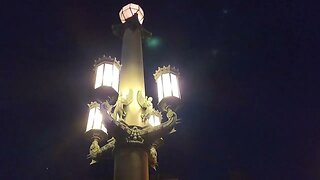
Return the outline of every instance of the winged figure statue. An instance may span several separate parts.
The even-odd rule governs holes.
[[[124,120],[125,116],[126,116],[126,112],[124,108],[124,106],[126,106],[130,104],[133,100],[133,91],[134,90],[130,89],[128,95],[125,97],[123,97],[121,92],[120,91],[119,96],[115,104],[115,106],[114,110],[112,114],[112,118],[115,119],[117,119],[118,116],[120,120]]]
[[[142,122],[146,122],[149,118],[151,114],[154,110],[152,102],[152,99],[153,101],[152,97],[143,96],[141,91],[138,91],[137,96],[137,100],[139,104],[143,110],[143,113],[141,114]]]

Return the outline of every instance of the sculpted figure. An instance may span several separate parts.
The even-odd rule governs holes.
[[[119,118],[119,120],[124,120],[125,116],[126,116],[126,112],[124,108],[124,106],[126,106],[130,104],[132,102],[133,98],[133,91],[134,90],[130,89],[129,93],[125,98],[123,97],[121,92],[120,91],[119,96],[117,100],[115,105],[113,106],[115,106],[114,111],[112,114],[113,119],[117,119],[118,116]]]
[[[153,100],[152,97],[148,97],[146,96],[144,97],[141,92],[142,91],[138,91],[137,98],[137,100],[139,104],[143,110],[142,114],[141,115],[142,122],[146,122],[149,118],[152,112],[154,111],[152,101]]]
[[[158,165],[157,158],[157,152],[155,147],[153,146],[151,146],[149,153],[149,162],[151,167],[155,170],[156,170],[156,166]]]

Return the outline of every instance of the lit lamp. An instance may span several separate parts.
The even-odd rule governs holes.
[[[168,65],[167,67],[163,66],[161,69],[160,66],[156,72],[155,71],[154,77],[156,81],[157,85],[158,93],[158,104],[160,109],[164,111],[165,109],[169,107],[173,109],[177,108],[180,102],[181,98],[179,86],[178,75],[179,77],[179,71],[175,68]]]
[[[119,13],[120,19],[122,23],[125,23],[127,19],[128,19],[134,15],[137,14],[138,16],[139,23],[142,24],[144,19],[144,13],[141,7],[138,5],[131,3],[127,5],[122,8]]]
[[[160,125],[162,120],[162,116],[160,112],[158,111],[152,111],[154,112],[150,113],[150,118],[149,116],[148,123],[152,126],[156,126]]]
[[[114,99],[118,96],[119,84],[119,79],[121,66],[119,61],[118,61],[114,58],[104,56],[95,61],[94,69],[95,71],[95,84],[94,88],[95,88],[95,96],[101,100],[109,98],[113,98]]]
[[[92,103],[88,104],[89,108],[89,113],[87,125],[86,130],[86,134],[87,134],[94,139],[98,139],[99,140],[105,138],[107,135],[107,130],[105,126],[104,127],[102,112],[101,114],[100,108],[100,104],[96,102],[90,102]]]

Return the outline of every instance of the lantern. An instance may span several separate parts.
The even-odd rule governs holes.
[[[140,6],[132,3],[128,4],[121,9],[119,13],[119,16],[122,23],[125,23],[127,19],[128,19],[136,14],[137,14],[138,18],[140,24],[142,24],[144,19],[144,13]]]
[[[160,125],[162,120],[162,116],[160,112],[158,111],[153,111],[150,115],[149,120],[148,118],[148,123],[152,126],[156,126]]]
[[[119,61],[118,61],[114,58],[103,56],[104,57],[98,59],[95,63],[94,67],[96,76],[95,77],[95,85],[94,85],[96,97],[103,101],[104,100],[108,97],[115,97],[118,95],[119,85],[119,79],[121,66]]]
[[[107,130],[105,126],[104,127],[102,112],[101,114],[100,108],[100,104],[96,102],[90,102],[92,103],[88,104],[89,108],[89,113],[87,125],[86,129],[86,133],[90,134],[93,137],[99,137],[100,139],[105,137],[107,134]]]
[[[158,94],[158,99],[160,108],[163,110],[169,106],[173,107],[171,108],[176,108],[181,98],[178,79],[179,71],[173,67],[169,66],[165,66],[161,68],[158,68],[154,75],[157,84]]]

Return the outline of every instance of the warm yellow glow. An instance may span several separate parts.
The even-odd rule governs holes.
[[[160,119],[159,117],[155,115],[152,115],[150,116],[148,121],[151,126],[157,126],[161,124]]]
[[[157,84],[158,94],[158,101],[160,102],[163,98],[163,88],[161,78],[160,76],[157,80]]]
[[[171,82],[172,94],[174,96],[180,98],[180,95],[178,82],[177,78],[175,74],[170,73],[171,78]]]
[[[96,73],[96,74],[95,89],[101,86],[102,85],[103,77],[103,69],[104,65],[102,64],[98,66]]]
[[[144,17],[144,13],[140,6],[132,3],[129,4],[125,6],[120,10],[119,15],[121,22],[124,23],[127,21],[125,20],[131,17],[135,14],[137,13],[138,15],[138,19],[141,25],[143,23]]]
[[[113,84],[112,82],[112,86],[118,93],[119,83],[119,73],[120,73],[118,68],[114,65],[113,66],[113,75],[112,73],[113,78],[112,76],[113,82],[112,80]]]
[[[110,87],[112,83],[112,64],[104,64],[104,71],[103,80],[103,84],[104,86],[108,86]]]

